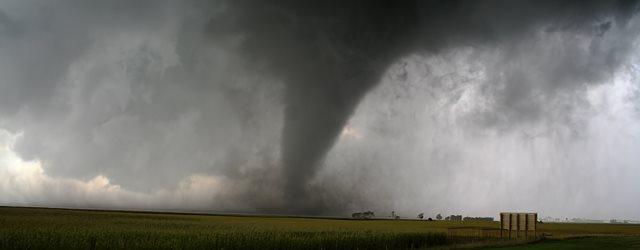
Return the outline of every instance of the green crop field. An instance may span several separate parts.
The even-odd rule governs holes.
[[[21,208],[0,208],[0,249],[38,249],[47,248],[70,249],[111,249],[115,248],[142,249],[319,249],[364,249],[413,248],[446,244],[445,226],[429,227],[426,222],[373,220],[365,221],[301,218],[245,216],[226,216],[115,212],[51,209]]]
[[[545,240],[531,244],[526,244],[513,246],[492,248],[492,249],[509,250],[513,249],[516,250],[545,250],[558,249],[581,250],[595,250],[602,249],[617,250],[636,249],[640,249],[640,237],[624,236],[598,236],[596,237],[592,236],[590,237],[580,237],[564,239],[553,239]]]
[[[215,249],[412,249],[431,247],[448,247],[465,241],[448,237],[447,232],[449,227],[469,227],[498,228],[499,222],[463,222],[400,220],[360,220],[263,216],[236,216],[130,212],[0,207],[0,249]],[[559,238],[583,235],[640,235],[640,225],[576,224],[546,224],[540,224],[540,233],[550,234],[554,237]],[[521,246],[528,247],[567,242],[564,239]],[[637,237],[628,237],[632,243]]]

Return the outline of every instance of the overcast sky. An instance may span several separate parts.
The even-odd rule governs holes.
[[[74,1],[0,0],[0,205],[169,210],[215,212],[347,215],[355,211],[374,210],[379,217],[394,212],[411,218],[423,211],[429,218],[438,213],[496,217],[500,211],[535,211],[539,216],[640,219],[640,19],[636,15],[639,6],[633,1],[323,1],[318,3],[291,1]]]

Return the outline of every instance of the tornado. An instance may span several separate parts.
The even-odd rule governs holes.
[[[282,79],[286,85],[285,102],[285,115],[281,146],[282,188],[286,212],[313,213],[313,204],[307,204],[306,191],[308,183],[315,175],[325,156],[363,96],[376,84],[387,66],[406,51],[403,44],[411,34],[410,30],[416,22],[417,13],[411,8],[416,2],[382,1],[317,1],[313,2],[299,1],[235,1],[230,3],[228,13],[234,13],[212,22],[213,30],[234,30],[244,38],[241,47],[242,53],[261,70]]]
[[[286,86],[284,102],[285,114],[281,145],[282,189],[286,210],[290,212],[316,213],[317,205],[308,203],[309,198],[308,187],[339,134],[361,100],[379,81],[386,68],[398,59],[412,53],[436,54],[448,49],[467,46],[507,46],[529,38],[529,34],[543,30],[564,29],[597,36],[604,20],[615,18],[617,24],[624,25],[624,19],[637,11],[637,3],[630,1],[481,1],[473,2],[451,1],[385,1],[365,1],[361,0],[341,1],[267,1],[263,1],[229,1],[225,6],[225,13],[211,21],[210,29],[216,33],[231,32],[241,38],[240,50],[257,69],[282,80]]]

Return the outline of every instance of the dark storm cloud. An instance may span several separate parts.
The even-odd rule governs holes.
[[[584,2],[570,1],[494,1],[472,2],[443,1],[325,1],[312,3],[295,1],[232,1],[226,14],[211,20],[210,31],[216,35],[229,33],[243,37],[241,48],[246,55],[255,60],[265,70],[282,78],[286,85],[285,112],[282,147],[282,158],[285,186],[285,199],[298,206],[303,202],[308,182],[314,176],[324,157],[362,97],[380,80],[381,72],[397,59],[410,53],[427,53],[436,54],[443,50],[460,46],[498,46],[513,51],[535,33],[560,31],[601,37],[611,26],[611,19],[617,19],[617,25],[624,26],[627,18],[636,6],[627,2],[593,1]],[[595,42],[586,54],[581,51],[569,52],[553,58],[547,69],[540,69],[544,79],[537,79],[545,92],[568,85],[597,82],[619,65],[630,46],[628,39],[623,38],[613,50]],[[539,111],[527,104],[532,85],[528,83],[530,74],[508,69],[506,74],[496,74],[496,84],[506,83],[503,105],[515,109],[508,112],[533,120]],[[496,66],[496,73],[502,71],[506,64]],[[518,55],[509,55],[506,60],[517,60]],[[587,57],[586,65],[573,63],[586,61],[576,57]]]
[[[132,3],[128,3],[124,1],[114,1],[98,3],[89,3],[82,1],[64,1],[56,3],[43,1],[7,1],[2,5],[9,10],[0,10],[0,23],[3,34],[0,52],[4,58],[10,58],[10,62],[3,64],[2,71],[5,78],[1,86],[0,99],[3,103],[2,108],[4,112],[13,113],[26,106],[35,111],[39,111],[50,103],[52,94],[65,76],[70,65],[92,45],[96,42],[95,34],[100,31],[117,29],[121,31],[138,28],[154,28],[160,13],[164,14],[160,6],[166,6],[166,4],[153,4],[143,1]]]
[[[262,161],[263,155],[275,150],[266,142],[278,134],[268,132],[279,127],[279,87],[275,84],[252,85],[250,77],[235,77],[239,72],[232,56],[203,39],[204,25],[216,10],[214,5],[202,12],[196,3],[145,2],[111,1],[107,2],[65,1],[60,2],[20,1],[3,3],[3,26],[12,28],[4,29],[0,49],[3,79],[0,85],[0,99],[4,104],[0,121],[5,129],[26,134],[17,147],[25,159],[40,159],[46,163],[48,174],[88,179],[98,174],[105,174],[116,183],[134,190],[153,190],[167,186],[174,186],[186,176],[201,173],[235,174],[252,161]],[[223,158],[237,150],[247,155],[241,162],[232,162]]]
[[[416,21],[413,11],[403,13],[411,7],[400,3],[382,2],[326,2],[310,3],[281,1],[283,2],[231,2],[232,8],[228,14],[212,20],[210,29],[214,34],[220,30],[245,37],[241,45],[242,52],[262,66],[270,73],[282,79],[286,83],[285,104],[285,121],[282,133],[282,162],[284,181],[285,199],[290,202],[291,207],[302,206],[308,181],[314,176],[317,168],[361,98],[377,82],[385,67],[403,51],[401,44],[409,40],[407,28]]]
[[[288,211],[306,213],[342,213],[350,204],[376,204],[366,197],[361,197],[361,187],[345,184],[344,180],[325,180],[315,187],[313,182],[340,133],[362,100],[402,58],[413,55],[440,56],[462,48],[472,48],[496,53],[478,53],[478,60],[489,62],[480,92],[492,101],[482,109],[464,117],[469,129],[489,128],[501,130],[517,128],[520,124],[547,119],[568,119],[564,123],[579,123],[580,119],[562,116],[575,110],[586,87],[605,82],[627,59],[638,30],[629,21],[638,9],[634,1],[284,1],[99,1],[8,1],[0,4],[0,128],[24,133],[16,148],[23,158],[43,160],[49,175],[87,179],[103,173],[114,183],[135,191],[147,191],[173,187],[193,174],[207,174],[226,177],[237,183],[224,202],[211,205],[217,209],[235,208],[250,211]],[[411,131],[399,131],[400,124],[379,125],[379,134],[394,132],[409,145]],[[441,90],[435,81],[424,84],[438,93],[456,96],[453,92]],[[376,165],[373,157],[351,162],[355,165]],[[457,155],[448,153],[438,162],[449,162]],[[463,89],[465,79],[453,79]]]

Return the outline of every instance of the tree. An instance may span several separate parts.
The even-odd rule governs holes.
[[[438,220],[442,220],[442,218],[441,214],[437,214],[436,219]]]
[[[374,217],[375,216],[373,212],[371,211],[368,211],[364,212],[357,212],[352,214],[352,218],[357,219],[370,219]]]
[[[376,216],[374,214],[372,211],[367,211],[363,213],[362,213],[364,218],[366,219],[370,219]]]

